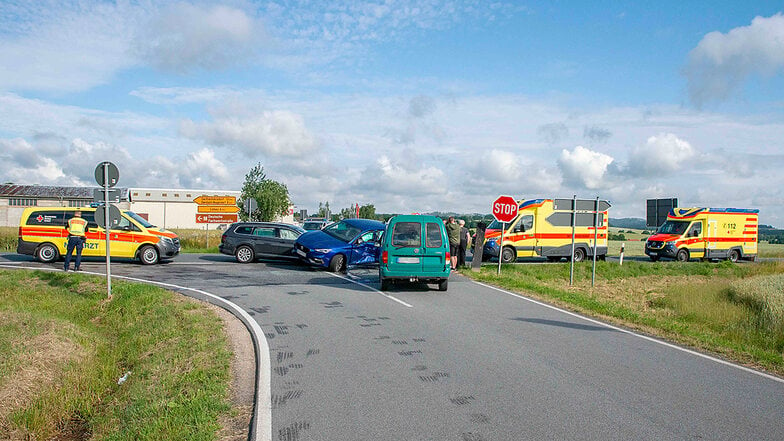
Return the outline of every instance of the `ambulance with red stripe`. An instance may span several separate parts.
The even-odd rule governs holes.
[[[665,258],[687,261],[691,259],[715,260],[724,259],[735,262],[741,259],[756,260],[758,239],[758,209],[718,208],[674,208],[657,232],[646,240],[645,253],[653,261]]]
[[[105,229],[98,226],[95,220],[96,207],[28,207],[23,212],[19,225],[17,253],[34,256],[38,260],[45,263],[55,262],[66,253],[68,234],[65,227],[76,211],[81,211],[82,217],[87,221],[86,240],[81,256],[106,256],[106,236]],[[144,264],[156,264],[162,259],[171,259],[180,253],[179,237],[175,233],[156,227],[137,214],[130,211],[121,210],[121,218],[117,226],[112,227],[109,232],[111,257],[121,258],[138,259]]]
[[[607,253],[607,227],[608,211],[600,212],[597,229],[595,225],[594,213],[578,212],[576,215],[574,233],[574,252],[572,256],[572,209],[559,209],[555,203],[555,199],[534,199],[520,201],[518,215],[512,222],[505,224],[503,244],[500,244],[502,223],[494,220],[485,231],[485,240],[483,248],[483,260],[501,255],[502,263],[509,263],[523,257],[546,257],[550,262],[572,257],[576,262],[593,256],[594,242],[596,240],[596,254],[598,259],[604,259]]]

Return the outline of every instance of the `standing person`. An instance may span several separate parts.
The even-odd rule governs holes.
[[[454,217],[450,216],[447,221],[446,228],[450,246],[451,266],[454,271],[457,267],[457,255],[460,242],[460,227],[455,220]]]
[[[66,228],[68,232],[67,252],[65,257],[64,270],[69,271],[70,262],[73,251],[76,249],[76,258],[74,268],[75,271],[80,271],[81,256],[83,247],[87,237],[85,236],[87,223],[88,222],[81,217],[81,211],[78,210],[74,212],[74,216],[68,221]]]
[[[461,219],[458,222],[460,229],[460,238],[458,250],[457,263],[457,267],[466,267],[466,252],[469,245],[470,238],[469,235],[469,230],[465,226],[465,220]]]

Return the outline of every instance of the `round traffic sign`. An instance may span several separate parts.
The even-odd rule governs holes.
[[[117,166],[110,162],[106,161],[98,164],[95,170],[95,178],[98,184],[102,186],[114,187],[119,179],[119,171]]]
[[[116,206],[109,204],[109,229],[111,229],[118,226],[121,219],[121,212]],[[101,227],[106,228],[105,210],[105,206],[99,206],[95,212],[95,220],[97,224]]]
[[[510,222],[515,219],[518,213],[518,202],[511,196],[501,195],[493,202],[492,213],[496,220],[505,223]]]

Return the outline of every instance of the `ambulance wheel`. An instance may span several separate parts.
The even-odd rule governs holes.
[[[438,287],[439,291],[447,291],[448,287],[448,279],[443,279],[438,283]]]
[[[139,253],[139,258],[142,263],[146,265],[150,265],[157,264],[159,260],[159,254],[156,248],[147,244],[146,246],[142,247]]]
[[[573,261],[576,262],[580,262],[584,260],[586,256],[586,253],[584,249],[580,248],[575,248],[573,257]]]
[[[45,243],[38,248],[36,252],[36,256],[39,261],[43,263],[51,263],[56,261],[59,257],[59,251],[54,245],[49,243]]]
[[[676,260],[681,262],[685,262],[689,261],[690,255],[689,256],[689,251],[685,249],[682,249],[677,252],[676,256]]]
[[[740,258],[740,254],[737,249],[732,249],[729,254],[727,259],[731,262],[736,263]]]
[[[659,256],[649,256],[650,260],[653,262],[655,262],[659,260]]]
[[[255,257],[253,249],[248,246],[245,245],[238,247],[235,253],[235,257],[238,263],[248,263],[253,261]]]
[[[330,261],[329,266],[329,270],[336,273],[342,271],[345,265],[345,256],[341,254],[335,254]]]
[[[503,248],[501,255],[502,263],[513,263],[516,259],[516,254],[513,248],[508,246],[507,246]]]

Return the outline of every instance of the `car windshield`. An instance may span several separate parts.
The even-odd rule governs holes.
[[[317,230],[321,228],[323,224],[322,222],[305,222],[303,226],[305,230]]]
[[[339,222],[328,226],[321,230],[333,237],[345,242],[349,242],[359,234],[363,231],[361,229],[350,225],[344,222]]]
[[[145,228],[154,228],[155,226],[151,224],[145,219],[137,214],[131,211],[126,211],[125,213],[134,220]]]
[[[666,221],[656,232],[660,234],[665,234],[682,235],[686,230],[690,222],[678,221]]]
[[[489,224],[487,228],[488,229],[496,230],[500,230],[502,228],[502,224],[496,220],[495,220]]]

